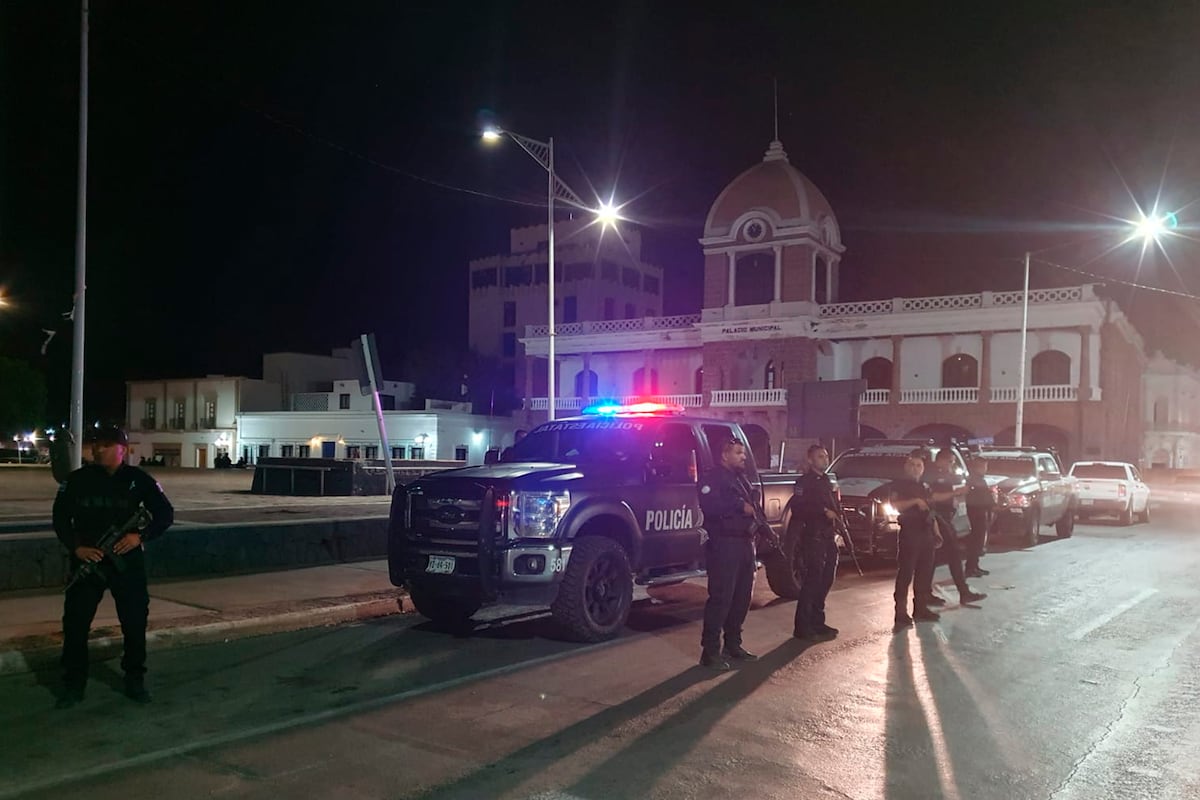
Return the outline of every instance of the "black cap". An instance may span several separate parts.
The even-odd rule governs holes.
[[[87,439],[92,442],[96,443],[128,445],[128,439],[125,431],[118,426],[114,425],[101,425],[90,430]]]

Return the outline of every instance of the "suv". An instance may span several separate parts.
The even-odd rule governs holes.
[[[698,476],[717,461],[722,443],[733,437],[747,446],[746,478],[762,493],[763,487],[746,436],[738,424],[722,420],[690,418],[663,406],[641,404],[630,407],[605,406],[585,415],[551,421],[532,430],[500,463],[436,472],[397,489],[392,498],[388,538],[389,573],[393,585],[407,587],[418,613],[451,628],[465,625],[483,605],[498,602],[546,607],[571,639],[597,642],[618,635],[629,613],[634,586],[673,583],[704,575],[703,519],[699,503]],[[768,489],[763,505],[777,528],[792,494],[795,476],[781,476]]]
[[[1073,477],[1064,474],[1056,452],[1034,447],[981,448],[979,455],[988,460],[988,482],[994,484],[997,495],[997,530],[1015,533],[1026,545],[1037,544],[1042,525],[1055,525],[1058,538],[1066,538],[1072,536],[1077,510],[1076,483]]]
[[[905,478],[904,465],[913,450],[920,449],[928,452],[931,460],[944,448],[927,440],[879,440],[840,453],[828,470],[835,475],[847,524],[857,552],[893,559],[897,555],[899,524],[897,511],[888,500],[888,486],[894,481]],[[955,515],[951,521],[960,538],[970,531],[964,503],[957,503]],[[967,469],[962,455],[958,447],[950,447],[955,463],[956,484],[965,484]]]

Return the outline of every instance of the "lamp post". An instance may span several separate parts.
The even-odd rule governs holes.
[[[1024,410],[1026,392],[1028,315],[1029,311],[1029,281],[1031,253],[1027,251],[1024,256],[1024,272],[1019,379],[1019,385],[1014,436],[1014,445],[1018,447],[1023,445]],[[1160,215],[1156,208],[1148,215],[1139,211],[1139,219],[1130,221],[1132,230],[1125,243],[1141,239],[1144,252],[1150,244],[1155,243],[1173,227],[1177,224],[1174,213]]]
[[[554,230],[554,205],[556,195],[582,209],[587,207],[577,194],[556,176],[554,164],[554,143],[553,136],[544,142],[503,129],[492,127],[483,131],[482,137],[485,142],[496,143],[506,136],[515,142],[547,171],[548,175],[548,324],[548,380],[547,384],[548,420],[555,420],[555,385],[556,379],[555,356],[555,253]],[[615,223],[619,215],[618,209],[609,202],[594,210],[599,222],[606,226]]]

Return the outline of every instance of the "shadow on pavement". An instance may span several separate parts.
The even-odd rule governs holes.
[[[901,631],[894,635],[888,651],[887,699],[885,709],[885,770],[884,797],[890,800],[910,800],[917,797],[926,798],[942,798],[935,750],[924,708],[917,693],[925,688],[917,686],[908,631]]]

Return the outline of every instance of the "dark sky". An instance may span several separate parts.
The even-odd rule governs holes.
[[[120,414],[124,379],[209,373],[254,374],[264,350],[326,351],[365,331],[377,331],[386,371],[397,376],[414,351],[466,345],[466,261],[505,249],[509,227],[543,220],[544,174],[514,146],[488,151],[477,142],[479,114],[490,111],[513,130],[557,140],[564,177],[577,188],[638,198],[626,211],[642,223],[647,258],[668,268],[667,313],[699,307],[700,232],[708,206],[728,180],[760,158],[772,134],[772,78],[778,78],[781,138],[794,163],[824,190],[844,230],[843,299],[1019,288],[1021,252],[1050,247],[1044,258],[1173,290],[1200,291],[1200,265],[1188,240],[1177,238],[1141,268],[1133,244],[1095,260],[1120,234],[1094,228],[1161,195],[1185,229],[1197,222],[1189,203],[1200,196],[1200,4],[1195,2],[877,3],[759,3],[700,10],[701,4],[643,3],[262,2],[142,3],[95,0],[92,7],[88,265],[88,414]],[[1,0],[0,22],[0,284],[16,307],[0,312],[0,353],[30,359],[48,373],[53,411],[66,413],[71,329],[57,318],[70,307],[74,265],[79,5],[55,0]],[[1122,301],[1152,329],[1197,305],[1122,288]],[[1081,283],[1089,279],[1038,264],[1033,285]],[[59,330],[45,359],[38,354],[44,326]],[[434,184],[535,204],[523,205]],[[1182,339],[1169,327],[1154,336]]]

